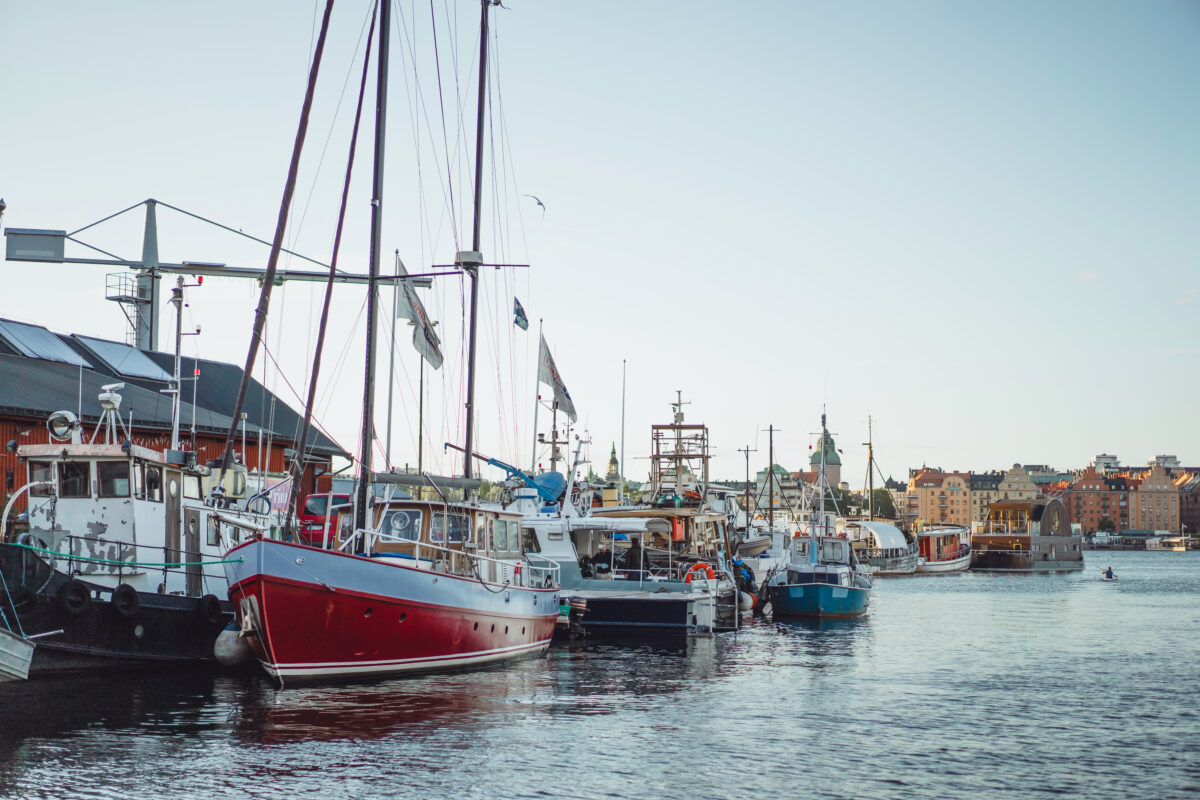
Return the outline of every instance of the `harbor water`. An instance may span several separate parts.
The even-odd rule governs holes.
[[[1083,573],[1030,576],[975,574],[878,579],[866,619],[823,623],[757,621],[735,635],[635,647],[556,643],[547,656],[483,671],[346,686],[278,687],[260,675],[144,674],[0,684],[0,798],[328,798],[783,798],[1184,797],[1200,793],[1200,553],[1088,552]],[[1119,580],[1101,582],[1100,569],[1110,563]]]

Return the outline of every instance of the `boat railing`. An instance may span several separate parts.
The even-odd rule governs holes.
[[[868,548],[855,553],[861,558],[871,558],[895,560],[902,560],[916,556],[917,552],[915,548],[910,547],[908,548]]]
[[[115,579],[119,583],[140,575],[161,574],[160,592],[167,591],[170,576],[199,578],[203,582],[218,581],[223,587],[226,577],[221,565],[227,563],[217,553],[188,551],[181,546],[139,544],[134,542],[68,534],[53,542],[47,542],[42,531],[31,531],[19,534],[15,543],[39,555],[50,567],[68,575],[91,579],[102,577]],[[221,552],[228,549],[222,536]]]
[[[534,588],[552,588],[558,586],[558,565],[538,556],[538,560],[546,560],[546,564],[522,563],[535,554],[525,554],[519,560],[495,558],[474,552],[474,544],[464,542],[457,548],[406,538],[368,529],[358,529],[337,549],[344,552],[360,539],[364,542],[365,551],[375,558],[392,558],[412,561],[415,568],[452,575],[476,578],[483,582]],[[413,552],[383,551],[376,549],[381,542],[406,545]]]

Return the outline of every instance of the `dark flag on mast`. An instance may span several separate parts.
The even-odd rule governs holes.
[[[528,319],[524,310],[518,299],[514,295],[514,324],[523,330],[528,330],[529,324]]]
[[[423,304],[417,295],[411,281],[399,281],[398,284],[402,294],[397,303],[397,318],[407,319],[414,325],[413,346],[434,369],[440,368],[443,358],[440,348],[440,339],[434,331],[434,323],[430,320]],[[398,261],[397,266],[398,273],[402,275],[408,274],[403,264]]]

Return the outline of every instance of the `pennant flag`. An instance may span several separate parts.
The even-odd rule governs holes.
[[[573,423],[578,419],[573,402],[557,369],[543,335],[540,340],[539,368],[538,377],[541,382],[551,386],[559,409],[564,411]]]
[[[518,299],[514,295],[514,324],[524,330],[528,330],[529,324],[528,319],[524,310]]]
[[[436,370],[443,364],[443,357],[440,348],[440,339],[433,329],[434,323],[430,320],[422,302],[417,295],[411,281],[397,281],[401,294],[397,301],[396,318],[409,320],[414,325],[413,338],[413,346],[422,357]],[[402,262],[397,262],[398,273],[404,276],[408,274]]]

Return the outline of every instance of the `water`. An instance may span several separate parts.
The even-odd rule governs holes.
[[[263,677],[197,675],[76,679],[0,686],[0,798],[418,797],[491,798],[789,798],[1180,797],[1200,794],[1200,553],[1088,553],[1086,571],[1072,575],[994,576],[974,574],[878,580],[867,620],[835,623],[759,623],[739,633],[673,647],[613,648],[593,644],[554,646],[548,656],[482,672],[398,680],[360,686],[277,689]],[[1120,579],[1100,582],[1099,568],[1111,562]]]

